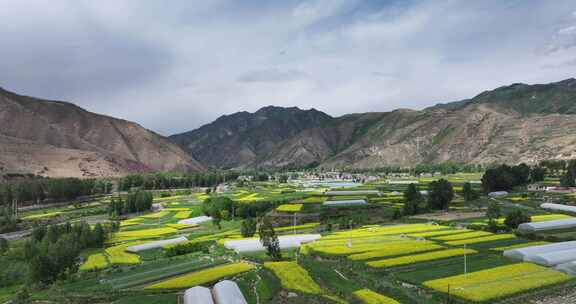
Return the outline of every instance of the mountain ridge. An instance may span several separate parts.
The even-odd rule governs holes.
[[[208,165],[217,168],[272,168],[303,167],[317,164],[324,167],[352,167],[365,168],[392,165],[414,165],[415,163],[453,161],[479,163],[506,162],[533,162],[548,158],[576,158],[576,136],[569,131],[576,131],[576,79],[570,78],[558,82],[530,85],[517,83],[482,92],[469,99],[431,106],[422,110],[401,109],[385,112],[354,113],[337,117],[327,115],[324,120],[311,123],[303,128],[294,128],[290,135],[275,137],[275,142],[259,153],[246,158],[235,158],[235,162],[221,161],[232,153],[244,153],[244,142],[238,139],[230,140],[226,137],[218,138],[217,146],[226,147],[225,151],[210,155]],[[206,143],[197,139],[206,136],[203,127],[219,129],[220,119],[197,129],[170,137],[200,160],[205,159]],[[286,108],[274,107],[275,112],[283,112],[282,117],[305,111],[294,107]],[[254,136],[252,127],[239,130],[244,139]],[[241,112],[246,120],[258,115],[258,111],[253,113]],[[229,128],[236,114],[226,115]]]
[[[44,176],[67,176],[84,177],[117,176],[138,172],[163,171],[202,171],[206,169],[179,147],[163,137],[133,122],[104,115],[90,112],[72,103],[60,101],[46,100],[17,94],[0,88],[0,168],[0,173],[29,173]]]

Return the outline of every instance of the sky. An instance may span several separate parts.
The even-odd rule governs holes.
[[[253,111],[268,105],[314,108],[335,116],[350,113],[393,110],[399,108],[420,109],[438,103],[470,98],[483,91],[514,83],[545,83],[576,77],[576,0],[532,0],[395,0],[139,0],[0,0],[0,87],[26,95],[73,102],[91,111],[131,120],[161,134],[169,135],[194,129],[223,115],[241,111]]]

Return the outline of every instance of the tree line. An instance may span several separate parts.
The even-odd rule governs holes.
[[[546,167],[536,166],[531,167],[525,164],[521,164],[514,166],[509,166],[504,164],[496,167],[487,169],[481,179],[484,192],[505,191],[509,191],[518,186],[533,182],[543,181],[546,174]]]
[[[145,191],[139,190],[129,192],[126,196],[115,196],[111,198],[111,202],[108,206],[108,213],[110,217],[115,217],[126,214],[147,211],[151,209],[153,204],[153,197],[152,193]]]
[[[139,188],[147,190],[168,189],[188,188],[197,187],[213,187],[223,182],[237,179],[240,173],[232,171],[226,172],[190,173],[191,174],[169,173],[164,172],[162,173],[138,174],[127,175],[119,180],[119,190],[123,191],[127,191],[133,188]]]
[[[117,230],[118,226],[114,224],[107,225],[97,224],[93,228],[85,222],[80,222],[72,224],[68,222],[64,224],[45,226],[40,226],[33,229],[30,239],[25,242],[23,248],[23,258],[28,263],[29,273],[29,278],[31,282],[49,284],[59,279],[64,279],[77,272],[80,260],[80,252],[85,249],[90,248],[101,248],[109,236],[111,232]]]
[[[0,205],[4,206],[14,204],[19,204],[29,202],[37,204],[41,204],[50,201],[72,200],[82,196],[109,193],[112,189],[110,181],[101,179],[57,178],[38,178],[36,179],[18,180],[7,182],[0,184]]]

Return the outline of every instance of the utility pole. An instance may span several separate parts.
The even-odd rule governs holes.
[[[466,244],[464,244],[464,275],[466,279],[467,277],[467,261],[466,248]]]

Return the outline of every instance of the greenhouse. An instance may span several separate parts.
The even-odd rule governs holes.
[[[350,206],[361,205],[365,205],[368,203],[364,200],[340,200],[338,201],[326,201],[322,204],[325,206]]]
[[[576,275],[576,261],[572,261],[572,262],[565,263],[557,265],[555,268],[557,270],[565,273],[571,275]]]
[[[532,254],[527,255],[524,257],[524,261],[531,262],[545,266],[553,266],[569,262],[576,260],[576,248],[573,249],[563,250],[544,253]]]
[[[340,196],[359,195],[380,195],[380,192],[377,190],[330,190],[332,191],[327,191],[323,194],[330,196]]]
[[[576,213],[576,206],[570,206],[561,204],[549,203],[544,203],[540,205],[541,208],[551,210],[559,211],[572,212]]]
[[[184,304],[214,304],[214,303],[210,289],[200,286],[196,286],[185,291],[183,299]]]
[[[519,260],[524,260],[525,257],[529,255],[534,255],[553,252],[567,250],[576,249],[576,241],[569,241],[567,242],[563,242],[544,245],[521,248],[504,251],[503,254],[506,257]]]
[[[523,223],[518,226],[518,231],[523,232],[532,232],[549,230],[560,229],[571,228],[576,227],[576,218],[570,218],[568,219],[564,219],[548,221]]]
[[[194,224],[198,224],[212,220],[212,218],[207,216],[199,216],[197,217],[191,218],[178,221],[178,224],[185,224],[189,225]]]
[[[133,253],[151,249],[160,248],[166,245],[182,243],[186,242],[189,240],[185,237],[179,237],[177,238],[165,240],[155,241],[139,245],[131,246],[126,248],[125,251]]]
[[[247,304],[247,302],[238,286],[235,282],[228,280],[224,280],[214,285],[213,290],[213,294],[216,304]]]
[[[246,252],[261,251],[265,249],[258,238],[250,238],[252,239],[233,240],[229,240],[224,242],[224,246],[228,249],[236,250],[234,251],[238,252]],[[321,238],[321,235],[317,234],[303,234],[301,235],[292,235],[280,236],[278,237],[279,243],[281,249],[294,248],[300,247],[302,243],[310,242]]]

